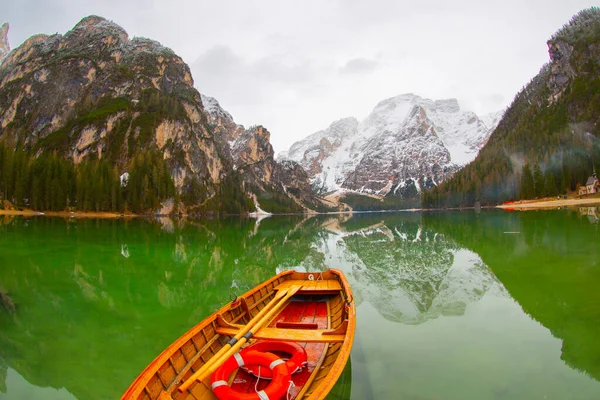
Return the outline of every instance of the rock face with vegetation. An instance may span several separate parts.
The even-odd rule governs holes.
[[[253,212],[252,194],[234,168],[231,143],[244,133],[244,129],[233,122],[232,116],[223,111],[215,100],[201,95],[194,87],[189,67],[171,50],[150,39],[132,38],[119,26],[101,17],[89,16],[64,35],[36,35],[6,56],[0,68],[0,177],[3,184],[1,197],[22,206],[62,210],[68,207],[84,210],[146,212],[161,208],[165,212]],[[285,188],[272,188],[295,205],[285,193]],[[48,179],[58,183],[43,186]]]
[[[218,101],[215,98],[201,94],[201,98],[204,109],[207,114],[210,126],[217,137],[225,141],[229,145],[239,137],[246,129],[241,125],[236,124],[231,114],[222,108]]]
[[[9,25],[8,23],[4,23],[0,28],[0,63],[2,63],[3,58],[8,54],[10,50],[10,46],[8,40],[8,35]]]
[[[246,183],[256,195],[262,208],[266,210],[284,211],[286,208],[298,210],[305,206],[314,209],[321,209],[323,206],[318,198],[313,195],[308,176],[299,164],[287,161],[279,162],[275,161],[273,148],[270,143],[270,134],[262,125],[246,130],[233,144],[232,151],[236,168],[241,172]],[[281,203],[279,206],[272,202]],[[269,203],[269,207],[264,206]]]
[[[599,168],[600,153],[600,8],[593,7],[577,14],[548,41],[550,62],[518,93],[486,145],[475,160],[448,181],[423,195],[423,204],[427,207],[466,206],[479,202],[483,204],[495,204],[504,201],[549,196],[574,190],[591,174],[594,161]]]
[[[0,124],[3,141],[30,152],[55,152],[64,159],[69,159],[76,165],[89,160],[105,160],[117,167],[119,175],[132,169],[131,160],[142,151],[157,151],[163,155],[176,188],[189,205],[214,195],[215,189],[223,177],[224,160],[218,153],[212,134],[206,127],[207,120],[203,111],[199,93],[193,87],[193,82],[188,66],[169,49],[152,40],[140,38],[130,39],[121,27],[100,17],[92,16],[84,19],[64,35],[40,35],[32,37],[6,57],[0,69]]]
[[[270,132],[262,126],[254,126],[247,129],[235,123],[231,114],[224,110],[214,98],[202,95],[202,100],[209,119],[209,124],[216,133],[219,142],[230,149],[234,168],[241,176],[247,191],[253,194],[261,209],[271,212],[300,211],[304,208],[315,210],[325,210],[324,206],[320,199],[313,194],[308,175],[298,163],[286,160],[280,162],[276,161],[274,151],[270,142]]]

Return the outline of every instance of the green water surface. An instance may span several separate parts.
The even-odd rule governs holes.
[[[571,210],[513,213],[503,211],[427,213],[365,214],[352,216],[278,216],[265,219],[227,218],[200,221],[162,220],[80,220],[42,217],[30,218],[0,217],[0,293],[7,293],[0,308],[0,399],[117,399],[147,364],[179,336],[223,304],[280,271],[292,268],[317,272],[331,267],[343,270],[351,283],[357,308],[357,331],[350,361],[329,399],[600,399],[600,227],[597,207]]]

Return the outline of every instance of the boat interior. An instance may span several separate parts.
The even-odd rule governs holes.
[[[273,278],[256,287],[242,297],[236,299],[196,326],[167,349],[154,362],[160,365],[141,390],[132,398],[147,399],[217,399],[211,389],[209,372],[215,371],[210,364],[218,360],[223,348],[237,342],[236,338],[247,338],[243,346],[263,340],[299,343],[306,350],[307,362],[305,368],[291,376],[292,381],[286,395],[287,400],[307,398],[323,383],[334,368],[342,368],[336,362],[341,353],[350,349],[343,345],[348,338],[349,312],[352,300],[349,289],[339,275],[331,271],[313,274],[290,271]],[[251,394],[264,389],[271,381],[258,378],[240,368],[229,377],[228,385],[237,392]],[[245,335],[249,326],[253,329],[251,336]]]

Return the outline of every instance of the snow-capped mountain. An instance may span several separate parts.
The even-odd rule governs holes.
[[[287,153],[280,156],[299,162],[310,175],[313,188],[321,193],[345,189],[367,193],[386,195],[391,192],[402,197],[408,196],[421,188],[436,185],[475,158],[480,148],[484,145],[500,119],[501,113],[493,113],[480,118],[473,112],[461,110],[457,99],[437,100],[424,99],[413,94],[405,94],[380,102],[366,119],[360,123],[354,118],[344,118],[333,123],[326,129],[315,133],[292,145]]]

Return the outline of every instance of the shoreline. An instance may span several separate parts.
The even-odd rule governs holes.
[[[514,210],[529,209],[554,208],[567,206],[590,205],[596,205],[600,206],[600,197],[576,199],[573,198],[569,199],[560,199],[535,201],[521,201],[510,204],[497,205],[496,208]]]
[[[71,218],[84,218],[107,219],[132,218],[145,217],[148,215],[141,215],[129,213],[125,214],[110,212],[86,212],[76,211],[72,212],[66,211],[58,211],[8,210],[0,210],[0,216],[19,216],[30,217],[41,216]],[[593,198],[573,199],[535,200],[530,200],[518,201],[512,204],[506,204],[490,207],[499,209],[510,210],[554,209],[566,206],[591,206],[596,205],[600,207],[600,197]],[[402,210],[392,210],[358,211],[354,210],[348,211],[341,211],[322,213],[314,212],[304,214],[309,216],[318,215],[328,215],[395,212],[436,211],[433,209],[404,209]],[[246,215],[252,218],[272,216],[278,214],[264,213],[250,213]],[[455,210],[464,210],[464,208],[458,209]]]
[[[83,212],[75,211],[77,212],[59,211],[61,212],[53,211],[48,211],[46,212],[30,210],[0,210],[0,216],[23,216],[27,217],[44,216],[70,218],[86,218],[107,219],[128,218],[139,217],[135,214],[124,214],[109,212]]]

